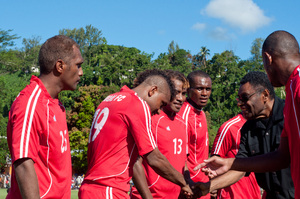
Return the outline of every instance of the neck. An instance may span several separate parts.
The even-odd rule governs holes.
[[[40,81],[41,80],[45,87],[48,93],[50,94],[51,98],[56,99],[58,98],[58,94],[62,91],[62,88],[57,80],[57,78],[53,77],[49,74],[50,75],[45,75],[41,74],[39,77]]]
[[[289,78],[295,69],[296,67],[300,65],[300,57],[298,56],[292,56],[294,57],[289,57],[285,58],[286,62],[285,65],[284,63],[286,70],[281,73],[281,77],[282,75],[284,85],[286,85],[287,82]]]
[[[174,111],[167,108],[168,107],[163,107],[163,111],[169,118],[174,119],[175,115],[176,117],[176,112],[174,112]]]
[[[203,107],[198,105],[193,101],[191,99],[187,98],[187,101],[195,108],[199,110],[202,110]]]

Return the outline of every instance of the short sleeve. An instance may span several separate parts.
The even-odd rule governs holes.
[[[137,146],[140,155],[142,156],[150,152],[156,148],[156,144],[153,135],[151,127],[151,116],[150,109],[147,103],[144,101],[140,99],[135,99],[135,101],[133,97],[133,101],[130,103],[135,105],[130,107],[129,108],[126,115],[130,130]]]
[[[12,107],[10,112],[7,132],[10,139],[8,141],[11,146],[11,150],[12,162],[13,162],[19,159],[26,158],[31,158],[35,162],[38,156],[39,146],[39,138],[36,124],[37,125],[40,122],[36,122],[37,117],[36,116],[36,105],[30,104],[27,106],[28,103],[23,105],[24,101],[30,101],[23,98],[22,99],[18,98],[14,103]]]
[[[247,125],[244,125],[241,129],[241,136],[239,148],[238,152],[236,156],[236,158],[242,158],[249,157],[248,153],[249,149],[247,141],[247,131],[245,127]]]
[[[219,129],[214,141],[213,146],[211,151],[211,155],[218,155],[221,157],[225,157],[228,152],[231,148],[232,146],[232,139],[231,128],[225,128],[225,125],[222,125]]]

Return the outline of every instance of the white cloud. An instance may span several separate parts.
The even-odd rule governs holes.
[[[211,0],[204,10],[202,10],[202,13],[208,16],[220,19],[232,26],[240,28],[244,32],[250,31],[254,31],[259,28],[269,24],[272,20],[272,19],[264,15],[264,11],[257,6],[252,0]]]
[[[200,23],[198,22],[191,27],[193,28],[191,29],[196,30],[200,32],[202,31],[206,28],[206,24],[204,23]]]
[[[231,40],[231,36],[229,34],[227,30],[221,27],[216,27],[215,29],[210,32],[208,36],[216,40],[226,41]]]

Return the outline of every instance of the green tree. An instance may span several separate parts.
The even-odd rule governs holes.
[[[39,69],[38,64],[39,66],[38,59],[39,51],[41,46],[40,41],[41,41],[41,37],[37,36],[33,36],[32,38],[24,38],[22,43],[24,47],[22,49],[23,61],[22,65],[23,69],[23,72],[28,73],[35,72],[36,69],[38,71]]]
[[[203,46],[202,46],[200,50],[200,52],[193,56],[193,61],[194,69],[198,68],[198,69],[202,70],[206,68],[207,64],[207,56],[211,55],[210,54],[210,50]]]
[[[68,36],[76,41],[79,45],[85,60],[84,64],[90,66],[93,58],[97,52],[97,46],[99,46],[107,43],[106,39],[102,36],[102,31],[96,28],[91,25],[88,25],[84,28],[80,27],[82,28],[76,29],[77,28],[71,29],[65,29],[59,30],[59,34]]]
[[[21,38],[19,37],[15,34],[11,34],[12,30],[4,30],[0,29],[0,70],[2,70],[4,72],[10,72],[18,70],[19,67],[21,63],[21,59],[19,57],[19,51],[11,49],[8,49],[8,47],[11,47],[15,45],[14,39],[15,40]]]
[[[59,98],[62,103],[66,106],[67,111],[67,121],[70,140],[70,144],[72,161],[73,167],[76,172],[81,173],[85,173],[87,169],[87,156],[88,138],[93,118],[93,114],[98,106],[106,96],[115,92],[119,91],[119,87],[113,86],[110,87],[106,86],[89,85],[80,87],[74,92],[64,91],[59,94]]]
[[[209,104],[204,108],[210,113],[212,121],[212,125],[218,127],[227,120],[232,117],[240,111],[238,107],[237,108],[236,98],[240,80],[246,73],[244,66],[239,64],[239,58],[231,51],[225,51],[220,54],[215,54],[212,58],[209,63],[206,71],[210,76],[212,80],[212,92]]]
[[[15,34],[11,34],[12,30],[11,29],[9,30],[4,30],[0,29],[0,51],[5,49],[10,46],[14,46],[15,45],[14,41],[15,39],[19,39],[21,37],[19,37]]]

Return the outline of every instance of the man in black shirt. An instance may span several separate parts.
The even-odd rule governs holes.
[[[255,156],[274,151],[278,148],[280,141],[280,137],[283,127],[284,118],[283,113],[284,101],[275,96],[274,89],[270,83],[266,74],[261,72],[250,72],[241,79],[238,95],[238,106],[241,108],[243,115],[247,120],[241,130],[241,140],[238,153],[235,157],[239,158]],[[265,190],[265,198],[270,199],[281,199],[294,198],[294,188],[290,172],[290,167],[275,172],[255,173],[258,184]],[[248,175],[245,172],[230,170],[228,172],[213,179],[209,183],[196,185],[202,189],[201,193],[204,194],[222,188],[226,187],[236,182],[245,175]]]

